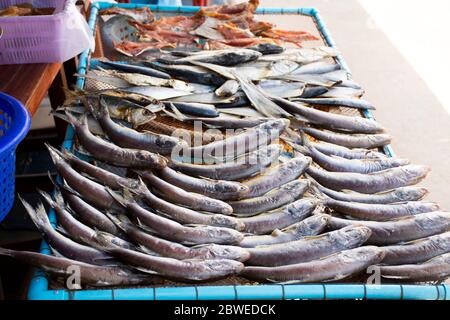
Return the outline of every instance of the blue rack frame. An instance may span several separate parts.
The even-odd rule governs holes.
[[[267,299],[390,299],[399,300],[403,299],[414,300],[450,300],[450,286],[445,284],[437,285],[395,285],[336,284],[256,285],[208,286],[128,288],[71,291],[67,290],[49,290],[48,280],[42,271],[36,270],[29,287],[28,299],[33,300],[174,300],[244,300]],[[92,4],[88,23],[91,30],[95,35],[96,20],[99,10],[115,6],[126,8],[136,8],[149,7],[153,12],[182,13],[196,13],[200,7],[190,6],[181,7],[137,4],[114,4],[103,2],[97,2]],[[332,47],[336,46],[318,10],[311,8],[259,8],[256,14],[294,14],[311,16],[315,22],[326,43]],[[78,69],[78,74],[85,74],[89,64],[90,51],[87,50],[80,55],[80,61]],[[69,125],[62,148],[72,149],[74,133],[73,128]],[[41,246],[40,252],[46,254],[52,254],[48,245],[44,240]],[[52,209],[48,214],[52,226],[56,227],[56,215]],[[337,60],[345,70],[350,71],[342,56],[338,56]],[[394,155],[391,145],[384,147],[384,152],[390,156]],[[79,77],[76,84],[78,88],[84,88],[84,78]],[[364,110],[363,115],[368,118],[374,118],[369,110]]]

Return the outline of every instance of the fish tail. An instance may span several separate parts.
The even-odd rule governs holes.
[[[52,159],[53,163],[56,163],[55,164],[61,160],[63,160],[64,159],[62,154],[59,150],[47,143],[45,143],[45,145],[47,148],[49,152]]]
[[[121,195],[120,195],[116,192],[107,187],[106,188],[107,191],[115,201],[123,207],[126,208],[127,206],[127,202],[128,202],[126,198]]]
[[[58,203],[54,201],[52,197],[48,193],[43,191],[39,189],[37,189],[37,191],[51,207],[54,208],[58,207]]]
[[[38,229],[42,232],[47,229],[51,227],[50,222],[48,218],[47,213],[42,203],[43,202],[39,202],[36,208],[34,208],[19,195],[18,196],[19,200],[21,201],[31,219]]]
[[[97,112],[97,117],[109,117],[109,111],[107,103],[105,99],[103,99],[105,98],[100,96],[99,103],[99,109],[95,112]]]
[[[14,257],[15,255],[15,251],[10,249],[2,248],[0,246],[0,256],[7,256]]]

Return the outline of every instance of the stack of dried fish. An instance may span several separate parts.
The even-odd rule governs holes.
[[[247,4],[246,2],[235,5],[229,5],[205,7],[192,16],[165,16],[156,18],[148,8],[129,10],[114,7],[100,11],[102,15],[115,15],[115,19],[108,23],[113,24],[123,17],[127,20],[128,24],[136,29],[136,40],[131,42],[128,38],[118,43],[114,43],[114,48],[119,52],[128,56],[138,56],[147,51],[168,48],[184,47],[213,50],[237,47],[249,47],[267,52],[278,53],[277,45],[282,45],[289,43],[300,47],[302,42],[319,39],[305,31],[289,31],[278,29],[271,23],[254,20],[254,13],[259,4],[259,0],[251,0]]]
[[[190,53],[175,51],[163,53],[153,61],[124,64],[106,61],[86,74],[89,90],[72,93],[57,115],[71,123],[77,137],[76,152],[90,156],[91,163],[66,150],[49,149],[61,179],[53,198],[42,192],[45,201],[55,210],[59,223],[57,231],[52,228],[41,205],[34,209],[24,202],[27,211],[57,255],[51,257],[1,249],[0,253],[28,261],[60,276],[66,275],[65,267],[76,264],[82,269],[83,285],[128,285],[159,282],[168,279],[179,281],[206,281],[236,275],[259,281],[292,282],[325,282],[360,276],[369,266],[378,265],[384,280],[418,282],[441,281],[450,276],[450,213],[441,212],[437,204],[423,200],[428,190],[415,186],[426,177],[430,169],[399,158],[386,156],[378,150],[392,140],[380,123],[356,114],[364,109],[374,109],[373,105],[361,98],[364,92],[332,59],[339,53],[335,49],[324,47],[287,49],[281,47],[276,54],[249,49],[217,50]],[[353,115],[338,113],[343,108],[354,111]],[[93,90],[91,86],[100,85],[109,89]]]

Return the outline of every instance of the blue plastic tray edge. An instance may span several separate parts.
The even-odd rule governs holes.
[[[232,286],[211,286],[144,288],[132,288],[71,291],[65,290],[49,290],[46,275],[37,269],[29,286],[28,299],[33,300],[72,300],[81,299],[86,300],[105,299],[112,300],[117,299],[174,300],[215,300],[286,299],[398,299],[421,300],[450,300],[450,286],[445,284],[437,285],[376,285],[354,284],[314,284],[280,285]],[[260,8],[257,12],[261,14],[301,14],[313,16],[322,35],[329,46],[335,47],[336,45],[318,10],[311,8]],[[120,4],[119,7],[132,8],[150,7],[152,11],[179,12],[196,12],[200,7],[177,7],[136,4]],[[98,11],[107,8],[114,6],[114,4],[103,2],[96,2],[91,5],[90,17],[88,23],[93,34],[95,34],[95,24]],[[91,51],[87,50],[80,55],[79,74],[86,73]],[[74,132],[69,125],[62,148],[68,149],[72,148]],[[350,73],[350,69],[341,55],[336,58],[344,69]],[[40,249],[41,253],[47,254],[51,253],[47,243],[43,241]],[[48,215],[52,224],[56,224],[55,213],[51,210]],[[76,84],[79,89],[84,87],[84,78],[79,77]],[[385,146],[385,153],[394,156],[391,146]],[[373,118],[372,112],[365,110],[363,115],[368,118]]]

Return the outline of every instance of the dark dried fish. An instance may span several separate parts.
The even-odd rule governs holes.
[[[53,250],[55,250],[60,254],[68,258],[83,262],[99,265],[112,264],[112,257],[96,249],[78,243],[64,236],[55,230],[51,225],[44,207],[42,203],[39,203],[35,209],[21,198],[19,197],[27,212],[39,231],[49,244]]]
[[[366,174],[343,172],[330,172],[311,166],[307,169],[307,173],[320,184],[328,188],[335,190],[351,190],[362,193],[371,194],[416,184],[423,180],[430,170],[428,167],[420,165],[408,165],[406,166],[398,167],[382,171]]]
[[[172,161],[169,166],[173,169],[178,170],[189,175],[200,177],[204,177],[212,179],[225,180],[237,180],[250,177],[262,171],[273,163],[279,156],[281,152],[281,145],[269,145],[269,146],[252,152],[240,158],[223,163],[199,165],[180,162],[172,159]]]
[[[268,280],[274,282],[305,283],[314,282],[324,282],[337,281],[360,273],[370,266],[379,263],[383,258],[384,254],[381,248],[373,246],[364,246],[359,248],[344,251],[319,260],[314,260],[309,262],[277,267],[245,267],[241,274],[245,277],[260,280]]]
[[[167,166],[167,160],[159,155],[149,152],[148,151],[122,148],[93,135],[88,129],[86,113],[79,119],[78,119],[66,112],[67,117],[65,120],[72,124],[81,145],[91,154],[98,159],[117,166],[141,168],[161,168]]]
[[[188,280],[201,281],[215,279],[239,273],[243,268],[243,263],[233,260],[227,260],[223,259],[209,260],[198,259],[192,260],[179,260],[171,258],[153,256],[140,252],[119,247],[112,244],[99,233],[95,240],[98,247],[130,265],[135,267],[139,271],[166,276],[172,278],[183,280]]]
[[[439,210],[439,206],[435,203],[431,202],[422,202],[418,201],[389,204],[372,204],[340,201],[329,198],[323,200],[324,205],[344,215],[363,220],[380,221],[385,221],[403,217],[416,215],[421,213],[437,211]]]
[[[103,185],[93,181],[82,175],[71,167],[59,154],[53,147],[47,145],[47,147],[54,163],[59,174],[63,179],[67,181],[68,185],[81,195],[85,200],[101,209],[116,211],[122,211],[122,208],[116,204],[114,200]]]
[[[222,180],[215,180],[207,178],[197,178],[181,173],[170,168],[166,167],[159,171],[158,172],[159,176],[166,181],[187,191],[193,192],[217,199],[225,200],[238,197],[248,189],[248,187],[239,182]]]
[[[316,207],[318,203],[317,201],[311,198],[301,199],[287,205],[283,208],[278,210],[272,211],[252,217],[244,218],[240,218],[239,221],[244,223],[245,226],[243,231],[257,235],[270,233],[277,229],[281,229],[292,225],[304,219],[312,213]]]
[[[262,196],[243,200],[229,202],[229,203],[233,209],[233,215],[241,217],[247,217],[256,215],[260,213],[269,211],[281,207],[298,199],[306,192],[309,187],[309,181],[305,180],[294,180],[273,190]]]
[[[442,281],[446,279],[450,276],[450,254],[441,255],[420,264],[403,265],[395,266],[380,266],[380,272],[382,277],[386,279],[398,280],[405,280],[411,282],[431,282]]]
[[[376,204],[387,204],[404,202],[413,201],[418,201],[425,197],[428,193],[427,189],[420,187],[403,187],[397,188],[393,190],[381,193],[369,194],[365,194],[349,191],[345,191],[341,192],[332,190],[324,187],[317,183],[318,182],[313,181],[313,187],[317,189],[319,193],[323,193],[329,197],[337,200],[349,202],[369,203]]]
[[[216,86],[220,86],[225,83],[226,79],[216,73],[202,67],[189,65],[169,65],[156,62],[144,62],[145,65],[151,68],[167,73],[176,78],[189,82],[197,83]]]
[[[410,217],[403,218],[392,221],[382,222],[373,221],[351,220],[343,219],[335,217],[330,217],[329,225],[332,230],[339,229],[349,225],[363,225],[369,227],[372,231],[372,235],[368,241],[368,243],[376,245],[387,245],[419,239],[449,231],[450,231],[450,213],[444,212],[430,212],[420,214]]]
[[[242,194],[240,199],[244,199],[258,197],[268,192],[300,177],[311,163],[311,158],[307,157],[297,157],[284,163],[269,169],[257,176],[249,180],[243,182],[244,185],[248,187],[248,191]]]
[[[165,79],[170,79],[171,77],[169,74],[153,69],[140,65],[133,64],[129,62],[125,63],[121,63],[110,61],[105,60],[101,60],[100,62],[105,65],[113,68],[119,70],[126,72],[137,73],[141,74],[160,78]]]
[[[385,252],[385,257],[382,262],[384,264],[391,265],[414,264],[423,262],[440,255],[450,253],[450,232],[446,232],[444,233],[417,240],[400,245],[397,245],[382,247]]]
[[[159,235],[166,239],[187,244],[205,244],[209,243],[224,244],[232,244],[240,242],[243,238],[243,235],[238,231],[228,228],[205,226],[190,227],[184,226],[177,222],[158,215],[143,208],[132,199],[126,199],[117,194],[118,193],[111,192],[114,197],[123,207],[127,209],[127,212],[139,219],[140,223]]]
[[[273,267],[289,265],[317,260],[335,253],[359,247],[367,241],[371,234],[371,230],[363,226],[350,226],[341,229],[323,234],[318,236],[308,237],[299,240],[286,243],[262,246],[248,249],[250,253],[250,258],[245,264],[260,266]]]
[[[292,102],[282,98],[273,96],[272,100],[279,104],[283,108],[292,113],[297,114],[306,119],[310,123],[319,125],[325,128],[340,130],[344,130],[357,133],[376,133],[383,132],[384,128],[380,124],[373,120],[355,116],[350,116],[339,114],[322,111],[317,109],[311,108],[299,103]],[[323,137],[325,133],[319,130],[295,125],[298,127],[317,138],[315,133],[318,131],[317,136]],[[329,137],[330,142],[334,141]],[[319,138],[321,140],[327,140]],[[364,138],[359,139],[363,140]]]
[[[282,230],[276,229],[269,235],[246,236],[239,244],[242,247],[250,248],[253,247],[289,242],[298,240],[306,236],[312,236],[320,234],[328,225],[329,216],[325,214],[320,214],[318,215],[314,215],[290,226]]]
[[[353,135],[347,134],[337,133],[330,131],[326,131],[313,128],[309,127],[299,127],[301,130],[319,140],[345,147],[352,148],[361,148],[372,149],[380,147],[387,145],[391,142],[391,136],[387,134],[351,134]]]
[[[214,213],[219,213],[227,215],[231,214],[233,210],[231,206],[222,201],[211,198],[202,194],[189,192],[181,188],[171,184],[153,174],[151,171],[136,171],[148,184],[152,190],[166,200],[194,210],[204,211]]]
[[[377,109],[371,103],[362,99],[354,98],[307,98],[309,99],[301,98],[297,98],[293,101],[299,101],[307,104],[314,105],[319,105],[339,107],[343,107],[359,109],[365,109],[372,110]]]
[[[234,246],[220,245],[213,244],[201,245],[193,247],[188,247],[176,242],[169,241],[155,236],[138,227],[124,216],[119,216],[117,217],[111,216],[111,218],[131,239],[145,248],[146,250],[164,257],[174,258],[179,260],[192,259],[204,259],[208,260],[213,259],[227,259],[241,261],[245,261],[250,257],[249,253],[246,249]]]
[[[45,272],[59,276],[68,277],[73,275],[73,267],[79,268],[80,281],[80,285],[87,285],[96,287],[115,286],[129,286],[157,284],[163,281],[156,276],[133,272],[127,268],[119,267],[113,267],[99,266],[85,263],[75,260],[32,252],[24,251],[16,251],[8,249],[0,248],[0,255],[6,256],[10,256],[20,261],[43,269]]]
[[[132,190],[126,190],[134,194],[136,194],[144,199],[144,200],[151,208],[159,213],[172,219],[182,224],[214,226],[231,228],[237,230],[241,230],[244,228],[244,224],[233,217],[219,214],[208,214],[202,213],[183,207],[171,203],[157,197],[142,183],[138,189]]]
[[[90,107],[92,113],[100,124],[103,130],[112,141],[120,147],[138,149],[161,154],[170,154],[174,148],[182,148],[188,145],[187,143],[175,137],[148,132],[139,132],[133,129],[118,124],[111,119],[105,102],[100,98],[98,109]],[[91,106],[90,101],[87,105]]]

